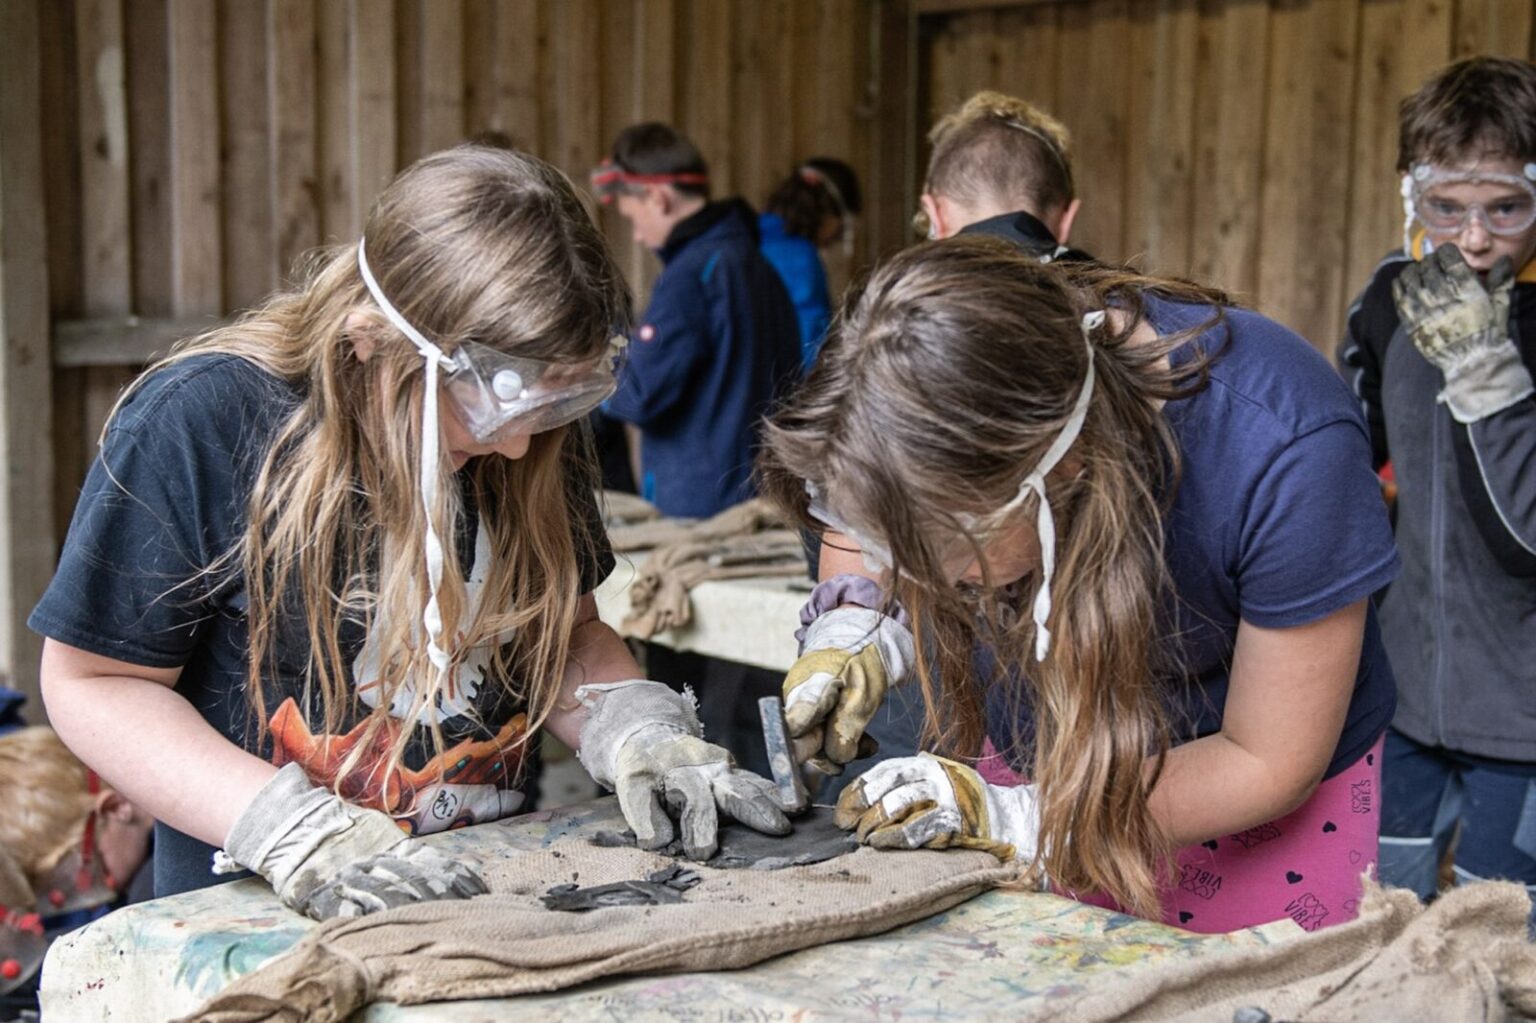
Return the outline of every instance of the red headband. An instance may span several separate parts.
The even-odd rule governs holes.
[[[695,172],[642,174],[627,171],[610,158],[601,164],[589,174],[590,183],[602,202],[608,203],[617,191],[625,187],[642,187],[650,185],[687,185],[704,186],[708,184],[708,174]]]

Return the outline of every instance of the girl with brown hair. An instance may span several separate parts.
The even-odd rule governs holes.
[[[569,427],[610,394],[630,301],[620,273],[566,178],[546,164],[515,152],[468,145],[429,156],[404,171],[376,201],[361,241],[322,253],[301,280],[235,322],[192,340],[137,380],[114,409],[75,514],[58,573],[30,621],[46,638],[41,675],[52,723],[76,754],[157,821],[156,894],[204,886],[242,867],[263,875],[287,905],[316,917],[356,914],[420,899],[466,897],[485,889],[477,875],[407,836],[498,819],[521,809],[524,757],[541,725],[578,749],[595,778],[615,788],[642,845],[666,844],[675,828],[663,807],[683,808],[683,842],[695,856],[712,852],[717,809],[763,829],[787,830],[766,781],[733,769],[726,751],[702,742],[691,699],[644,679],[620,639],[598,620],[592,592],[611,568],[583,435]]]
[[[823,614],[804,636],[807,651],[828,661],[785,680],[789,724],[807,758],[832,770],[858,756],[862,730],[905,664],[923,690],[929,744],[944,753],[885,760],[843,791],[840,819],[874,847],[988,847],[1059,890],[1196,930],[1221,931],[1290,915],[1309,928],[1349,920],[1376,849],[1376,752],[1395,695],[1368,599],[1398,568],[1357,405],[1324,360],[1293,333],[1208,291],[1083,264],[1046,265],[993,238],[925,242],[888,262],[848,299],[813,375],[769,427],[765,489],[824,535],[846,611],[834,638]],[[973,765],[987,737],[1023,777],[983,776]]]

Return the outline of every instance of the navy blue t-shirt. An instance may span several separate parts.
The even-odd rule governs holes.
[[[299,762],[317,783],[330,785],[336,778],[336,755],[351,748],[372,705],[367,683],[378,662],[363,622],[348,622],[338,637],[349,681],[357,695],[339,733],[326,735],[317,704],[305,699],[303,676],[310,658],[300,607],[289,608],[279,620],[274,669],[264,679],[263,721],[251,711],[247,691],[247,592],[238,564],[207,571],[243,537],[249,493],[278,428],[300,399],[292,388],[247,361],[231,356],[205,354],[152,374],[120,409],[84,484],[55,577],[28,621],[32,629],[67,645],[131,664],[182,669],[175,687],[221,735],[274,763]],[[520,809],[526,798],[523,702],[506,680],[488,678],[491,651],[475,650],[457,666],[452,693],[443,693],[422,718],[407,726],[397,705],[392,728],[412,728],[403,763],[385,788],[378,783],[381,750],[371,751],[339,785],[346,798],[393,813],[413,830],[423,833],[498,818]],[[157,824],[154,867],[157,896],[213,884],[210,846]],[[613,567],[592,490],[571,487],[572,518],[584,517],[598,548],[580,566],[583,590],[593,590]],[[471,600],[491,554],[486,534],[479,530],[466,470],[459,478],[467,508],[457,546]],[[434,753],[425,716],[438,718],[445,751]],[[268,738],[257,741],[264,721]]]
[[[1217,353],[1206,388],[1163,408],[1182,455],[1182,474],[1165,522],[1165,552],[1177,606],[1163,629],[1186,674],[1167,683],[1176,744],[1220,731],[1239,621],[1266,628],[1288,628],[1315,622],[1378,591],[1396,576],[1399,565],[1386,510],[1372,466],[1369,440],[1357,401],[1326,360],[1295,333],[1251,311],[1228,309],[1225,329],[1208,331],[1177,350],[1175,363],[1189,359],[1195,347]],[[1326,774],[1329,778],[1364,755],[1391,721],[1397,699],[1373,606],[1369,608],[1359,668],[1342,735]],[[1170,302],[1147,295],[1147,319],[1161,336],[1199,327],[1212,317],[1211,307]],[[989,735],[1014,760],[1013,737],[1030,733],[1029,721],[1012,721],[1002,687],[994,687],[989,703]]]

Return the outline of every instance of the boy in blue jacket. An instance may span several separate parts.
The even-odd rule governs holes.
[[[751,470],[761,419],[799,376],[800,342],[795,310],[779,277],[760,253],[755,212],[741,199],[710,201],[707,165],[693,143],[669,126],[653,122],[631,126],[618,135],[610,158],[591,174],[595,192],[633,225],[635,241],[655,251],[665,265],[640,326],[635,333],[617,392],[604,407],[609,416],[640,427],[641,436],[642,494],[669,517],[709,517],[752,496]]]

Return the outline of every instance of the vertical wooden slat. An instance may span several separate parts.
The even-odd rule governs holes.
[[[904,5],[880,2],[872,10],[873,31],[875,116],[869,152],[879,155],[868,162],[870,172],[866,178],[868,253],[872,258],[891,254],[912,240],[911,216],[914,212],[925,149],[919,144],[918,113],[922,99],[919,34],[916,16]]]
[[[1419,87],[1426,78],[1448,60],[1452,43],[1452,12],[1450,3],[1403,3],[1398,0],[1363,0],[1351,162],[1349,237],[1345,262],[1346,289],[1352,292],[1362,287],[1373,266],[1388,250],[1400,244],[1403,215],[1396,166],[1398,139],[1397,105],[1401,99]]]
[[[540,133],[540,109],[544,104],[538,90],[546,42],[547,24],[544,5],[537,0],[499,0],[496,25],[497,80],[496,110],[500,129],[510,136],[516,146],[534,152],[541,152],[546,144]],[[622,0],[627,5],[633,0]]]
[[[396,108],[394,116],[397,124],[397,166],[405,167],[426,152],[423,122],[422,39],[423,33],[421,0],[394,0],[396,87]]]
[[[1190,271],[1194,152],[1195,68],[1198,22],[1195,0],[1158,0],[1135,6],[1131,23],[1133,71],[1129,79],[1131,107],[1127,122],[1125,224],[1121,252],[1150,271],[1187,275]]]
[[[272,119],[271,174],[276,235],[275,250],[279,279],[288,279],[302,253],[318,244],[320,213],[317,177],[316,112],[316,64],[317,38],[314,0],[272,0],[270,38],[272,58],[269,71]]]
[[[0,397],[0,464],[4,469],[0,491],[0,669],[7,683],[30,695],[26,716],[37,724],[47,720],[37,679],[41,640],[27,628],[24,621],[51,578],[56,551],[52,504],[53,462],[50,432],[39,425],[50,422],[50,353],[47,266],[47,223],[39,200],[45,187],[40,111],[41,100],[40,29],[35,0],[0,0],[0,37],[6,40],[7,55],[0,63],[0,341]]]
[[[710,167],[712,191],[716,197],[731,195],[737,189],[731,175],[730,158],[732,96],[731,91],[731,11],[728,5],[707,0],[692,0],[686,6],[687,56],[682,71],[689,83],[683,93],[681,106],[682,128],[703,154]]]
[[[551,37],[556,90],[549,96],[558,110],[550,159],[577,180],[583,179],[597,161],[604,146],[601,103],[601,25],[596,0],[563,0],[554,7]]]
[[[755,0],[732,0],[732,93],[735,113],[730,126],[731,139],[727,155],[739,193],[750,202],[760,205],[798,154],[784,153],[781,142],[769,136],[768,125],[778,118],[770,118],[769,109],[783,110],[784,96],[769,96],[767,63],[773,46],[768,29],[772,18],[783,8]]]
[[[640,98],[639,79],[645,56],[638,48],[638,35],[642,31],[638,0],[619,0],[605,4],[602,29],[603,90],[601,108],[600,144],[595,157],[600,160],[610,152],[613,141],[624,128],[637,121]],[[633,243],[630,226],[612,205],[598,205],[593,197],[597,219],[613,252],[624,270],[632,292],[639,301],[644,283],[644,263],[654,257]],[[577,176],[576,181],[584,196],[590,195],[585,178]]]
[[[355,162],[355,221],[361,233],[368,211],[378,194],[394,176],[397,166],[396,83],[396,40],[394,10],[391,0],[349,0],[350,31],[358,58],[354,69],[351,120],[353,158]]]
[[[271,114],[268,75],[270,54],[267,0],[221,0],[219,11],[220,141],[224,156],[220,211],[224,244],[222,256],[224,292],[228,307],[237,309],[249,307],[271,291],[278,282],[278,264],[271,181]]]
[[[1058,63],[1063,58],[1057,37],[1060,13],[1059,5],[1045,4],[1028,6],[1001,12],[998,18],[998,32],[1003,42],[1002,59],[1002,75],[1003,91],[1020,97],[1054,114],[1056,108]]]
[[[1258,287],[1260,189],[1263,178],[1264,100],[1270,45],[1268,4],[1209,0],[1202,4],[1197,48],[1195,196],[1193,223],[1193,275],[1251,300]]]
[[[504,130],[497,122],[497,70],[496,31],[497,13],[495,0],[461,0],[463,16],[463,46],[464,124],[466,135],[473,136],[483,132]]]
[[[1460,0],[1457,6],[1455,30],[1454,56],[1458,58],[1477,55],[1489,55],[1528,58],[1531,54],[1531,41],[1536,15],[1531,0]]]
[[[316,12],[317,56],[315,64],[319,100],[316,128],[319,198],[319,238],[326,243],[355,239],[361,228],[357,215],[355,137],[353,117],[353,93],[357,72],[354,41],[350,34],[349,13],[352,4],[347,0],[319,3]]]
[[[133,309],[142,316],[169,316],[173,313],[172,246],[169,194],[171,183],[170,150],[168,132],[170,99],[168,72],[169,29],[166,0],[136,0],[132,16],[127,22],[128,85],[130,120],[131,214]]]
[[[1259,273],[1259,307],[1266,313],[1293,328],[1322,350],[1331,354],[1345,305],[1343,274],[1349,207],[1348,164],[1341,156],[1349,152],[1353,70],[1357,40],[1358,4],[1350,0],[1326,4],[1277,3],[1273,15],[1262,202],[1262,240]]]
[[[1062,7],[1062,53],[1071,57],[1060,62],[1058,83],[1059,113],[1074,137],[1077,185],[1083,205],[1071,240],[1103,259],[1122,259],[1121,239],[1124,216],[1124,183],[1126,171],[1125,129],[1128,89],[1129,20],[1126,0],[1094,0],[1090,3],[1074,3]]]
[[[83,307],[82,194],[79,120],[81,111],[74,9],[63,3],[38,3],[41,71],[41,110],[43,159],[48,171],[44,179],[44,199],[49,243],[47,252],[50,307],[56,315],[81,316]]]
[[[121,0],[79,0],[76,9],[77,70],[80,78],[80,141],[82,202],[84,307],[87,315],[120,315],[131,311],[129,201],[128,118]]]
[[[677,0],[639,0],[637,50],[641,58],[638,80],[640,98],[637,116],[642,120],[656,120],[676,122],[679,116],[678,95],[680,17]]]
[[[460,0],[424,0],[421,8],[422,28],[422,66],[420,70],[422,93],[422,139],[425,153],[455,145],[464,140],[463,15]]]
[[[202,0],[169,0],[168,15],[170,31],[172,271],[174,310],[178,315],[217,314],[223,311],[221,272],[219,114],[215,90],[209,86],[217,80],[217,31],[214,6]]]

